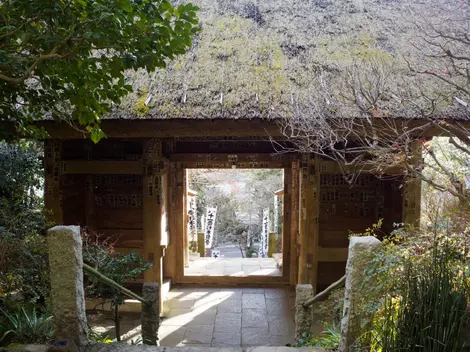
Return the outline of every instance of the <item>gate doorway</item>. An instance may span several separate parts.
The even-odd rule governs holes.
[[[282,240],[283,218],[284,170],[278,169],[188,169],[187,211],[188,215],[187,246],[184,276],[228,276],[235,277],[258,276],[282,276]]]
[[[185,284],[237,285],[279,285],[294,284],[297,276],[297,259],[296,236],[298,232],[298,161],[292,159],[289,155],[251,154],[171,154],[170,159],[170,172],[174,175],[170,180],[170,197],[174,208],[170,212],[170,223],[175,249],[168,252],[174,254],[167,257],[167,263],[175,262],[174,283]],[[217,172],[230,171],[247,175],[252,171],[271,172],[279,175],[280,188],[271,189],[271,209],[268,215],[270,224],[266,224],[264,233],[268,235],[265,239],[265,252],[261,250],[262,215],[252,216],[251,226],[256,225],[258,229],[256,237],[248,238],[254,231],[250,228],[249,213],[244,207],[234,218],[243,227],[235,231],[226,231],[222,228],[213,228],[213,237],[202,251],[201,246],[197,244],[197,236],[205,241],[208,230],[213,225],[217,226],[216,222],[209,224],[212,216],[217,222],[217,215],[212,215],[207,209],[216,204],[206,204],[205,209],[191,211],[191,201],[197,200],[198,194],[195,184],[191,184],[192,173]],[[277,226],[278,235],[271,235],[271,250],[269,250],[269,232],[274,232],[274,201],[276,197],[280,205],[278,221],[281,226]],[[229,185],[219,185],[219,189],[240,187],[234,182],[225,182]],[[200,219],[194,220],[194,213]],[[200,223],[204,214],[204,224]],[[246,257],[251,254],[251,258]]]

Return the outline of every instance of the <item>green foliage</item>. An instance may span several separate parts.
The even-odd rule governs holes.
[[[314,314],[318,319],[324,326],[328,326],[331,324],[334,326],[339,325],[342,317],[344,304],[344,287],[339,287],[331,292],[326,300],[318,302],[314,305]]]
[[[88,338],[90,342],[98,344],[108,344],[113,342],[112,339],[110,339],[108,335],[103,335],[99,333],[94,331],[93,329],[89,328],[88,333]]]
[[[371,346],[374,351],[459,351],[462,345],[461,340],[470,294],[469,285],[470,263],[469,244],[466,238],[468,233],[453,233],[436,227],[434,232],[402,229],[394,233],[395,237],[384,241],[384,245],[376,254],[371,266],[366,272],[367,278],[362,287],[362,296],[366,297],[361,304],[364,334],[358,345]]]
[[[181,4],[176,8],[167,0],[141,0],[137,1],[117,0],[98,0],[60,1],[33,0],[29,1],[3,1],[0,5],[0,92],[3,98],[0,108],[1,120],[14,121],[21,133],[39,132],[31,127],[31,122],[47,117],[58,120],[66,119],[90,134],[93,141],[97,142],[104,135],[99,126],[102,116],[110,112],[114,104],[119,104],[122,97],[132,91],[132,87],[126,83],[124,75],[125,70],[142,68],[150,71],[166,66],[166,62],[185,52],[191,45],[191,38],[197,31],[196,7],[190,4]]]
[[[130,281],[134,281],[146,270],[150,269],[152,265],[144,260],[142,256],[135,252],[124,254],[114,251],[113,245],[104,240],[91,236],[85,235],[83,239],[83,257],[84,261],[104,275],[123,286]],[[89,277],[89,284],[86,288],[87,295],[91,297],[99,297],[110,300],[114,306],[124,303],[124,297],[119,291],[113,288],[93,277]]]
[[[326,325],[324,330],[318,335],[314,336],[309,332],[303,333],[297,340],[295,344],[296,347],[310,346],[314,347],[331,348],[335,348],[339,345],[341,336],[340,331],[339,325],[331,325],[333,326]]]
[[[42,300],[49,295],[49,287],[47,249],[43,234],[46,226],[42,200],[43,172],[41,160],[42,154],[41,147],[35,143],[21,141],[15,144],[0,143],[0,291],[7,295],[14,291],[23,295],[24,299],[33,301]]]
[[[380,321],[378,333],[377,349],[385,351],[458,351],[462,348],[461,332],[466,317],[467,299],[464,287],[460,286],[461,282],[455,278],[455,274],[450,266],[451,258],[447,248],[440,250],[435,248],[432,260],[421,265],[417,268],[412,266],[411,261],[405,268],[405,277],[406,284],[400,297],[386,297],[383,308],[380,314]]]
[[[35,306],[30,309],[24,307],[18,306],[16,311],[10,312],[0,309],[0,345],[14,342],[15,343],[44,343],[48,342],[53,338],[54,332],[52,321],[52,316],[39,313]]]

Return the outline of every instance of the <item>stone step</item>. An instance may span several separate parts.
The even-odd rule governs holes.
[[[277,347],[273,346],[267,347],[259,346],[261,347],[198,347],[194,346],[180,347],[161,347],[142,345],[131,345],[114,343],[112,344],[101,344],[95,345],[86,349],[87,352],[323,352],[324,350],[319,348],[307,347],[296,348],[288,347]],[[5,351],[18,352],[47,352],[49,346],[45,345],[27,345],[15,344],[7,347]]]

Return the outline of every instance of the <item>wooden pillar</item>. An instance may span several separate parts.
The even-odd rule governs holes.
[[[95,209],[94,188],[94,184],[93,175],[87,175],[85,182],[85,208],[86,222],[85,224],[89,233],[95,231],[95,213],[96,213]]]
[[[271,258],[273,257],[273,253],[276,253],[276,245],[277,233],[275,232],[269,232],[268,235],[268,257]]]
[[[49,221],[53,222],[58,225],[63,224],[63,211],[62,188],[61,175],[63,167],[62,166],[62,142],[58,140],[45,140],[45,147],[45,208],[49,211],[47,216]]]
[[[177,211],[177,200],[176,191],[177,187],[176,176],[176,163],[170,161],[168,175],[172,175],[168,179],[168,199],[167,203],[168,217],[168,225],[169,231],[167,241],[167,245],[166,254],[164,258],[164,272],[165,278],[171,278],[174,283],[176,276],[176,226],[177,221],[176,217]]]
[[[153,263],[153,267],[144,273],[144,282],[154,282],[158,283],[161,291],[163,280],[162,266],[163,248],[161,244],[162,234],[162,217],[164,213],[163,206],[163,186],[162,182],[165,169],[165,162],[162,155],[162,142],[156,139],[144,140],[143,153],[143,226],[144,248],[144,256],[146,260]]]
[[[403,215],[402,219],[404,223],[417,227],[419,227],[421,210],[421,178],[410,175],[405,177],[404,181],[403,202]],[[411,163],[417,167],[420,167],[422,156],[422,144],[418,141],[413,141],[411,147]]]
[[[299,270],[299,284],[311,284],[316,292],[318,259],[317,256],[318,249],[319,229],[320,183],[320,176],[319,159],[313,158],[309,155],[304,155],[302,158],[300,192],[300,200],[301,204],[300,215],[300,247]]]
[[[290,279],[290,284],[295,286],[298,282],[298,268],[300,249],[298,246],[299,236],[299,161],[293,161],[288,180],[286,178],[286,191],[284,199],[286,208],[290,207],[290,217],[283,224],[284,229],[285,227],[290,226]]]
[[[197,251],[199,252],[200,256],[201,257],[205,257],[205,251],[206,253],[205,246],[205,239],[204,232],[199,232],[197,235]]]
[[[173,177],[175,178],[175,195],[173,200],[174,204],[174,210],[172,215],[174,223],[174,228],[175,246],[174,253],[176,261],[176,272],[175,274],[177,283],[184,275],[184,256],[185,248],[184,246],[185,242],[184,238],[186,234],[187,225],[186,224],[187,215],[186,208],[186,171],[180,163],[176,163],[175,173]]]
[[[292,277],[292,257],[296,257],[292,250],[292,237],[296,236],[296,234],[291,232],[292,230],[291,226],[292,218],[292,209],[290,205],[292,196],[291,192],[292,176],[292,169],[287,167],[284,171],[284,187],[282,191],[277,192],[280,196],[282,193],[282,229],[281,233],[282,245],[282,276],[291,283]]]

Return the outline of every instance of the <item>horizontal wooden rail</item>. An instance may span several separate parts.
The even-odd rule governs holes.
[[[314,303],[329,295],[333,290],[340,287],[344,285],[346,280],[346,275],[343,276],[343,277],[329,286],[323,291],[313,297],[309,299],[301,305],[305,308],[307,308],[310,306]]]
[[[88,265],[84,263],[83,266],[84,270],[89,274],[94,276],[100,280],[104,283],[118,290],[128,297],[135,299],[141,302],[142,303],[147,303],[143,298],[131,291],[123,287],[117,283],[113,280],[100,273],[99,272]]]

